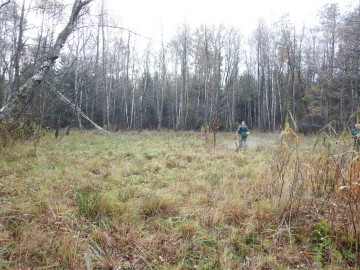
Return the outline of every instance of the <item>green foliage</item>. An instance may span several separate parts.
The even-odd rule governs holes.
[[[345,249],[341,251],[341,253],[344,258],[344,259],[352,261],[355,261],[356,259],[356,255],[355,253]]]
[[[247,245],[254,244],[256,239],[256,237],[254,233],[252,233],[248,234],[245,238],[245,242]]]
[[[350,261],[355,261],[356,255],[350,250],[346,248],[348,242],[354,242],[354,238],[346,241],[343,236],[343,241],[338,244],[334,242],[331,236],[331,227],[326,221],[322,220],[314,225],[312,232],[312,239],[313,245],[314,259],[319,262],[325,263],[328,259],[329,254],[329,250],[333,250],[336,255],[337,259],[341,261],[344,259]],[[343,231],[337,231],[333,233],[338,235],[344,235]]]
[[[314,257],[316,261],[321,262],[325,260],[326,259],[325,257],[329,248],[331,247],[332,243],[330,236],[325,232],[327,224],[323,222],[321,222],[316,224],[314,229],[313,232],[314,247],[313,248],[314,253]]]

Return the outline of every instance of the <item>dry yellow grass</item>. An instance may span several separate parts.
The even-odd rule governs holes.
[[[40,267],[51,269],[311,269],[314,265],[355,270],[358,247],[358,228],[359,208],[349,209],[348,204],[358,208],[358,190],[356,184],[356,162],[348,165],[343,148],[333,147],[331,152],[323,145],[314,146],[312,139],[300,138],[299,145],[288,137],[279,142],[279,134],[254,133],[249,139],[249,149],[235,153],[234,133],[218,133],[216,147],[199,132],[144,132],[119,133],[109,136],[101,136],[91,132],[75,133],[57,140],[49,135],[41,138],[35,153],[33,144],[19,143],[12,148],[3,148],[0,157],[0,269],[35,269]],[[352,182],[348,181],[352,171]]]

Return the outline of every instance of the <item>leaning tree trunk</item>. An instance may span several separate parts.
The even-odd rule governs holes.
[[[52,67],[59,56],[61,50],[70,34],[74,31],[75,26],[81,10],[83,7],[94,0],[88,0],[84,1],[80,0],[75,0],[69,20],[67,24],[63,30],[59,34],[57,38],[56,42],[44,61],[36,73],[23,85],[16,91],[4,105],[0,110],[0,120],[5,119],[3,118],[8,117],[13,120],[16,116],[23,108],[32,95],[32,91],[43,81],[46,75]]]
[[[50,83],[49,85],[51,90],[53,90],[58,96],[59,94],[60,99],[69,105],[75,112],[79,117],[81,116],[88,121],[99,131],[104,134],[110,134],[110,133],[99,126],[94,122],[84,113],[82,111],[80,107],[73,103],[61,93],[53,86]],[[59,124],[58,125],[59,127]]]

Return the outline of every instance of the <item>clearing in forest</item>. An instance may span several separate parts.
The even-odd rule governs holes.
[[[335,138],[304,138],[294,133],[277,134],[255,133],[250,136],[248,150],[235,153],[235,133],[217,133],[215,148],[211,137],[199,132],[145,132],[121,132],[115,135],[103,136],[91,132],[75,133],[55,139],[49,134],[42,137],[36,147],[30,142],[17,143],[12,147],[2,148],[0,155],[0,269],[9,269],[232,269],[319,269],[323,266],[333,269],[356,269],[359,265],[359,213],[358,164],[352,151],[350,138],[337,142]]]

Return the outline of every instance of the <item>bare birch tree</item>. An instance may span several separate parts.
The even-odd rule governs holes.
[[[52,49],[47,56],[46,60],[42,63],[40,67],[33,76],[14,93],[12,95],[9,99],[0,110],[0,120],[5,118],[7,115],[11,120],[21,110],[24,105],[23,102],[30,98],[32,94],[31,92],[36,89],[39,84],[41,84],[45,77],[49,71],[53,66],[56,60],[59,56],[59,54],[66,41],[69,36],[74,30],[81,11],[83,7],[93,1],[91,0],[82,1],[80,0],[75,0],[68,23],[65,27],[59,34],[55,43]]]

